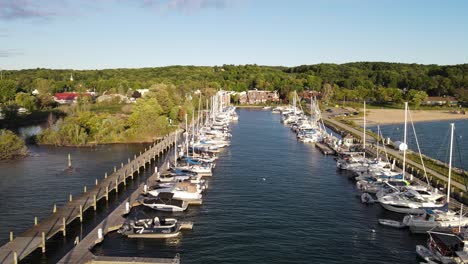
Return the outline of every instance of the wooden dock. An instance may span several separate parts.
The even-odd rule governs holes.
[[[334,155],[337,153],[327,145],[323,143],[318,142],[316,143],[315,144],[316,148],[317,148],[325,155]]]
[[[46,241],[61,232],[66,237],[67,226],[76,219],[83,221],[83,212],[90,209],[96,210],[98,201],[102,199],[109,200],[109,193],[114,192],[118,193],[120,185],[126,185],[128,178],[132,178],[159,156],[168,151],[174,144],[176,134],[173,132],[151,146],[142,153],[136,155],[125,164],[121,163],[120,166],[115,166],[113,173],[109,175],[105,174],[103,179],[96,179],[94,186],[84,187],[84,191],[82,195],[75,198],[70,195],[68,203],[58,209],[56,205],[51,209],[51,214],[47,217],[34,223],[36,224],[15,238],[10,234],[10,242],[0,247],[0,263],[10,264],[17,263],[40,247],[44,253],[46,250]],[[97,238],[97,229],[95,229],[82,241],[77,245],[87,245],[83,247],[74,247],[78,250],[73,250],[59,263],[87,263],[83,260],[90,261],[95,257],[88,250],[90,245],[94,245]],[[114,216],[106,218],[98,227],[103,230],[115,230],[124,219],[120,216],[126,209],[126,203],[122,203],[118,208],[114,210]],[[127,200],[128,202],[136,200],[135,191]]]

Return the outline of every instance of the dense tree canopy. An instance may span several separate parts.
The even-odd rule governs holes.
[[[371,100],[387,100],[389,94],[378,88],[397,88],[404,91],[415,90],[424,91],[430,96],[457,95],[464,95],[468,85],[468,64],[448,66],[410,64],[375,62],[358,62],[338,65],[334,64],[326,64],[306,65],[295,67],[280,67],[249,65],[227,65],[211,67],[183,66],[176,66],[157,68],[90,70],[58,70],[40,69],[13,71],[4,71],[4,80],[0,84],[2,88],[1,100],[14,99],[11,90],[29,92],[37,88],[42,94],[72,90],[80,91],[86,88],[100,92],[106,91],[124,94],[131,90],[149,88],[154,84],[166,83],[164,90],[168,91],[176,89],[184,93],[198,89],[211,88],[215,90],[220,88],[237,91],[244,91],[248,89],[263,89],[279,91],[282,98],[286,98],[290,91],[294,90],[299,91],[306,89],[321,90],[325,83],[332,85],[334,97],[344,97],[344,93],[352,93],[357,90],[367,90],[367,93],[356,93],[349,98],[363,99],[366,95]],[[164,112],[171,112],[171,102],[164,102],[165,106],[160,102]],[[75,81],[69,81],[72,73]],[[151,87],[160,91],[162,87]],[[376,95],[377,90],[382,93]],[[395,94],[394,89],[391,93]]]

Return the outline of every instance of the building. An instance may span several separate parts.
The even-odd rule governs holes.
[[[272,91],[254,90],[250,90],[246,92],[237,93],[239,96],[239,103],[242,104],[260,104],[270,102],[278,102],[279,100],[279,96],[277,92],[278,91]]]
[[[92,97],[93,96],[89,93],[85,93],[69,92],[65,92],[61,93],[56,93],[54,96],[54,101],[60,104],[71,104],[76,103],[78,98],[80,95]]]
[[[447,105],[445,104],[452,105],[456,105],[458,104],[458,100],[454,97],[450,96],[446,96],[442,97],[429,97],[421,104],[424,105]]]
[[[305,90],[298,95],[307,102],[310,102],[312,98],[316,97],[314,98],[320,99],[321,95],[321,93],[317,91],[311,90]]]

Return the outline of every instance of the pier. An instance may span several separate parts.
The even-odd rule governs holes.
[[[411,177],[415,176],[423,179],[425,171],[430,181],[437,187],[441,186],[446,190],[448,181],[448,177],[432,169],[423,167],[423,165],[407,158],[406,161],[405,170]],[[403,164],[403,157],[401,153],[388,147],[384,149],[382,146],[376,146],[376,139],[369,135],[368,134],[366,142],[366,153],[376,156],[377,151],[382,153],[386,152],[391,162],[394,161],[396,165],[402,168]],[[360,140],[362,140],[362,131],[338,121],[325,116],[323,116],[323,119],[326,124],[333,127],[338,132],[346,132],[351,134]],[[451,186],[451,192],[454,197],[462,201],[464,195],[467,191],[467,185],[454,181],[452,177]],[[460,203],[459,203],[453,199],[451,201],[451,206],[458,208],[460,207]]]
[[[51,209],[51,214],[43,220],[34,219],[34,225],[18,236],[10,232],[10,241],[0,248],[0,263],[10,264],[17,263],[39,248],[45,253],[48,240],[60,232],[65,237],[67,233],[67,226],[77,219],[83,223],[83,213],[88,210],[97,210],[98,202],[103,199],[109,200],[109,194],[112,192],[118,193],[121,186],[127,184],[127,178],[133,179],[135,174],[138,174],[142,168],[144,169],[152,163],[158,157],[168,151],[174,144],[176,136],[175,131],[163,138],[158,142],[153,144],[138,155],[134,155],[133,159],[129,158],[126,164],[122,163],[118,166],[114,166],[114,171],[109,176],[106,172],[104,177],[100,179],[96,178],[94,186],[84,187],[83,192],[79,197],[69,196],[69,202],[62,207],[58,208],[56,204]],[[134,202],[144,186],[140,186],[126,201],[119,206],[64,257],[59,263],[128,263],[130,262],[111,261],[101,257],[97,258],[90,253],[89,249],[97,243],[108,232],[118,229],[124,221],[123,214],[127,213],[130,207]],[[178,258],[168,262],[150,262],[153,263],[178,263]],[[151,263],[143,259],[131,263]],[[156,172],[152,177],[158,176]]]

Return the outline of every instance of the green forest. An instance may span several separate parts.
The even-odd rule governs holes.
[[[377,104],[400,103],[406,100],[417,106],[429,96],[455,96],[461,104],[467,105],[468,99],[468,64],[447,66],[375,62],[357,62],[342,64],[326,64],[306,65],[295,67],[281,67],[250,65],[227,65],[210,67],[198,66],[176,66],[153,68],[89,70],[55,70],[51,69],[3,70],[0,82],[0,102],[5,120],[16,120],[20,117],[13,114],[18,107],[23,107],[33,113],[56,110],[66,116],[49,116],[49,127],[36,139],[39,143],[59,145],[83,145],[151,140],[171,130],[171,126],[183,120],[186,113],[190,114],[198,108],[198,104],[220,89],[238,91],[245,91],[250,89],[277,90],[285,104],[292,91],[316,90],[321,92],[323,102],[352,101],[366,101]],[[130,95],[137,89],[150,89],[150,92],[133,104],[128,105],[120,102],[92,103],[83,96],[76,105],[58,107],[51,96],[56,92],[75,91],[79,92],[94,91],[100,95],[105,93],[112,94]],[[194,90],[201,90],[201,98],[194,96]],[[36,89],[40,92],[35,97],[31,93]]]

